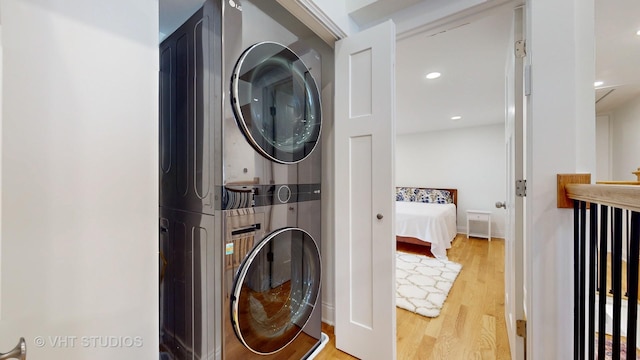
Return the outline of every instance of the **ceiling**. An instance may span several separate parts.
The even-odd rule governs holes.
[[[350,16],[359,27],[364,28],[388,19],[394,20],[398,34],[396,49],[397,69],[396,89],[397,109],[397,133],[401,134],[503,123],[505,110],[504,99],[505,69],[511,23],[511,0],[345,0],[346,8],[353,7]],[[640,2],[636,0],[596,0],[596,80],[604,81],[603,85],[596,89],[596,113],[611,112],[615,107],[640,94],[640,70],[637,64],[640,57],[640,36],[634,35],[640,28]],[[160,0],[160,22],[161,40],[176,28],[202,4],[205,0]],[[425,80],[425,74],[436,70],[443,75],[435,80]],[[454,115],[462,116],[461,120],[450,120]]]
[[[605,82],[596,89],[596,113],[605,113],[610,112],[618,106],[640,95],[640,36],[635,33],[640,30],[640,2],[636,0],[595,0],[596,6],[595,12],[596,28],[596,73],[595,80]]]
[[[439,130],[499,123],[503,123],[505,111],[504,98],[505,71],[511,22],[511,11],[506,6],[497,6],[484,12],[485,16],[476,16],[468,22],[458,21],[451,25],[458,26],[439,33],[427,32],[400,38],[397,43],[397,134]],[[640,95],[640,36],[635,34],[640,28],[640,3],[636,0],[595,0],[596,79],[605,83],[595,89],[596,114],[609,113],[622,104]],[[442,76],[435,80],[426,80],[424,76],[431,71],[441,72]],[[454,115],[463,116],[460,120],[450,120]]]
[[[397,126],[395,131],[399,134],[440,130],[454,128],[503,123],[505,112],[505,72],[512,11],[507,9],[494,12],[487,16],[473,21],[455,25],[457,27],[431,35],[430,33],[421,33],[399,40],[396,45],[397,66],[396,77]],[[432,71],[440,72],[442,77],[428,81],[425,76]],[[460,120],[450,120],[454,116],[462,116]]]

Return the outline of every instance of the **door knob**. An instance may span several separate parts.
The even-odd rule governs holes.
[[[26,344],[25,339],[21,337],[18,344],[15,348],[10,351],[6,353],[0,353],[0,360],[11,359],[26,360]]]
[[[383,215],[379,213],[378,213],[376,217],[380,220],[381,219],[383,219]]]
[[[506,209],[506,205],[505,202],[501,202],[499,201],[495,203],[495,207],[498,208],[502,208]]]

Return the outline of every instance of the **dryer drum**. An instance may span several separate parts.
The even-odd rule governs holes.
[[[286,164],[296,163],[309,156],[316,146],[320,136],[322,120],[320,98],[317,85],[308,68],[298,56],[286,46],[273,42],[261,42],[250,47],[242,54],[234,69],[231,81],[231,100],[236,121],[248,141],[260,154],[273,161]]]
[[[306,231],[298,228],[283,228],[269,235],[248,254],[237,273],[233,288],[231,302],[231,317],[234,330],[239,340],[249,349],[255,353],[263,355],[272,354],[284,348],[298,336],[307,323],[318,300],[321,281],[321,262],[319,250],[315,241]]]

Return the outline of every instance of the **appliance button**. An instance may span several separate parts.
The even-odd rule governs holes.
[[[290,188],[286,185],[282,185],[278,190],[277,193],[277,197],[281,204],[282,203],[286,203],[290,200],[291,196],[291,192]]]

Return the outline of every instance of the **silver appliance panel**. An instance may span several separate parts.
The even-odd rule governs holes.
[[[226,186],[221,188],[222,199],[221,204],[223,210],[239,209],[274,205],[312,201],[321,199],[321,184],[275,184],[273,185],[246,185]]]

